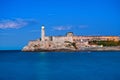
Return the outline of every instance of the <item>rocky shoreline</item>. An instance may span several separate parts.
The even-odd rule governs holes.
[[[116,47],[86,47],[78,49],[43,49],[29,50],[23,50],[21,51],[28,52],[74,52],[87,51],[120,51],[120,46]]]
[[[90,48],[84,48],[83,51],[120,51],[120,47],[92,47]]]
[[[75,51],[73,52],[78,51],[120,51],[120,37],[118,36],[77,36],[72,33],[74,32],[68,32],[66,35],[62,36],[46,36],[45,33],[45,29],[44,25],[42,25],[41,30],[41,38],[36,40],[29,41],[27,45],[23,47],[22,51],[31,52],[29,51],[34,52],[71,52]],[[108,47],[105,47],[106,46]],[[112,46],[114,47],[111,47]]]

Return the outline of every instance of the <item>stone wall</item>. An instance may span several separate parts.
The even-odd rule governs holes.
[[[51,50],[54,49],[75,49],[75,47],[70,45],[74,43],[75,43],[77,48],[84,47],[89,47],[90,45],[89,46],[88,41],[95,40],[106,40],[106,41],[110,40],[119,41],[120,39],[118,36],[74,36],[73,33],[69,32],[71,33],[69,33],[65,36],[47,36],[49,37],[45,36],[45,40],[44,41],[36,40],[33,41],[29,41],[28,45],[23,48],[23,51],[33,51],[41,49]],[[65,42],[68,41],[68,43]]]
[[[73,42],[73,41],[72,37],[62,36],[53,36],[53,41],[56,42],[65,43],[63,42],[68,41]]]
[[[80,40],[85,41],[98,40],[105,41],[103,40],[108,41],[112,41],[110,40],[115,41],[119,41],[119,37],[117,36],[73,36],[73,41],[82,41]]]

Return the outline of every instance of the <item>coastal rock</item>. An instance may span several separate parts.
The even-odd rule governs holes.
[[[45,36],[45,28],[46,27],[42,26],[41,31],[41,39],[36,40],[32,41],[29,41],[28,45],[27,45],[24,47],[23,47],[22,51],[90,51],[88,50],[93,51],[104,51],[104,50],[106,51],[113,50],[115,51],[120,50],[120,47],[116,46],[118,47],[114,46],[116,47],[105,47],[102,45],[93,44],[97,41],[105,41],[103,42],[109,41],[118,42],[120,41],[120,37],[116,36],[75,36],[72,32],[68,32],[66,36]]]

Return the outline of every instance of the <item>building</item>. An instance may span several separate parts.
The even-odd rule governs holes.
[[[77,36],[72,33],[74,32],[69,32],[64,36],[45,36],[45,30],[44,26],[42,26],[41,35],[41,41],[48,41],[61,42],[67,41],[74,42],[81,42],[94,41],[94,40],[99,41],[119,41],[120,39],[118,36]]]
[[[45,33],[45,28],[43,25],[41,28],[41,38],[40,40],[30,41],[27,46],[24,47],[23,50],[33,51],[35,50],[44,49],[48,50],[55,49],[68,49],[73,50],[71,49],[75,50],[73,49],[79,49],[81,47],[87,47],[92,46],[87,42],[92,41],[119,41],[120,39],[118,36],[77,36],[72,33],[74,32],[68,32],[66,35],[62,36],[46,36]]]

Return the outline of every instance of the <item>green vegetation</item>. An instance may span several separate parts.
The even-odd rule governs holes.
[[[89,41],[89,44],[92,45],[97,45],[110,46],[120,46],[120,41]]]

